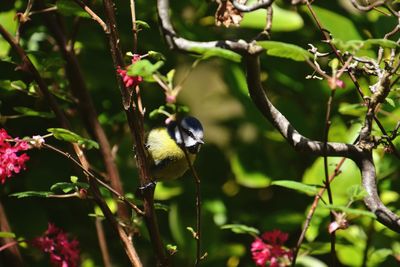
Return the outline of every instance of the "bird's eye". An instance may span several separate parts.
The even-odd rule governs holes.
[[[194,139],[196,139],[193,133],[189,130],[180,126],[180,128],[183,132],[189,136]]]

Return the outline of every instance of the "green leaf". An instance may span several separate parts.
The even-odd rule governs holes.
[[[150,61],[146,59],[142,59],[129,66],[127,70],[128,70],[127,74],[131,76],[139,76],[143,77],[144,80],[149,81],[153,81],[152,77],[157,71],[164,63],[165,62],[159,61],[154,64],[150,62]]]
[[[391,98],[387,97],[386,99],[385,97],[385,100],[388,104],[394,108],[396,107],[395,101]]]
[[[291,189],[304,193],[308,195],[313,196],[317,194],[318,192],[318,187],[314,185],[308,185],[300,182],[288,180],[277,180],[279,181],[274,181],[270,184],[273,185],[275,185]]]
[[[165,56],[161,53],[156,51],[148,51],[147,55],[148,55],[149,58],[159,61],[166,61],[166,60]]]
[[[65,193],[67,193],[75,190],[75,185],[71,183],[61,182],[60,182],[51,186],[50,190],[54,192],[61,190],[62,191]]]
[[[23,81],[19,80],[15,80],[17,81],[12,81],[10,84],[11,87],[17,90],[26,90],[27,88],[27,86]]]
[[[396,48],[400,47],[400,45],[395,42],[391,40],[383,39],[378,39],[356,40],[351,40],[345,41],[341,39],[337,38],[336,38],[332,40],[332,42],[337,48],[343,51],[349,51],[353,53],[357,52],[358,50],[365,49],[369,49],[373,46],[380,46],[384,48]]]
[[[296,45],[291,44],[282,42],[272,41],[260,41],[256,43],[265,49],[266,49],[267,56],[268,55],[283,58],[291,59],[295,61],[304,61],[308,59],[312,58],[312,54],[306,50]]]
[[[195,230],[191,227],[186,227],[186,231],[187,230],[191,233],[193,238],[196,238],[197,234]]]
[[[170,206],[157,202],[155,203],[154,204],[154,208],[157,210],[166,211],[164,212],[169,212],[170,208],[168,207]]]
[[[315,5],[313,5],[313,9],[321,23],[323,28],[328,30],[332,35],[334,39],[339,38],[337,39],[347,40],[362,39],[357,29],[352,21],[348,18],[344,16],[338,14],[327,9],[325,9]],[[307,14],[310,14],[307,9]]]
[[[338,111],[342,114],[345,115],[349,115],[358,117],[364,114],[366,110],[366,107],[361,105],[362,104],[351,104],[343,102],[344,103],[340,103]]]
[[[225,49],[217,47],[193,47],[188,50],[191,52],[196,53],[202,55],[202,59],[207,59],[213,57],[218,57],[226,59],[235,62],[240,62],[241,60],[241,55],[232,51]]]
[[[18,22],[15,18],[16,12],[15,10],[9,10],[11,11],[4,12],[0,12],[0,20],[2,25],[8,32],[15,33],[17,28]],[[10,46],[4,38],[0,38],[0,58],[3,58],[7,56],[10,49]],[[1,5],[4,5],[5,1],[2,1]]]
[[[34,117],[49,118],[53,118],[55,117],[54,113],[50,112],[44,112],[36,111],[26,107],[14,107],[14,110],[25,116],[30,117]]]
[[[66,0],[57,0],[56,3],[57,10],[62,14],[66,16],[73,16],[87,18],[91,18],[89,14],[82,9],[78,4],[74,3],[74,1]]]
[[[352,185],[347,189],[347,193],[350,199],[355,200],[362,200],[367,194],[367,193],[364,188],[360,185]]]
[[[302,17],[300,16],[298,12],[283,9],[273,3],[273,16],[272,31],[282,31],[286,32],[301,29],[304,24]],[[240,23],[240,28],[249,28],[262,30],[265,28],[267,15],[264,9],[260,9],[253,12],[245,13],[243,19]]]
[[[373,45],[377,45],[382,47],[385,48],[399,48],[400,46],[399,44],[394,41],[386,39],[368,39],[364,41],[364,48],[369,48]]]
[[[146,29],[150,29],[150,27],[148,23],[144,21],[140,20],[136,20],[135,22],[138,29],[139,30]]]
[[[0,238],[15,238],[16,236],[14,233],[10,232],[0,232]]]
[[[240,159],[237,155],[233,155],[230,157],[230,161],[233,173],[234,173],[235,177],[237,183],[243,186],[251,188],[262,188],[267,187],[270,183],[271,179],[267,176],[260,172],[252,170],[248,170]]]
[[[90,149],[94,148],[98,149],[100,145],[96,142],[92,140],[84,138],[77,134],[66,129],[62,128],[50,128],[46,130],[53,134],[56,139],[72,143],[77,143],[82,147],[86,149]]]
[[[70,181],[74,184],[78,182],[78,177],[76,176],[71,176],[70,179]]]
[[[260,234],[259,230],[256,229],[256,228],[248,226],[241,224],[228,224],[221,226],[221,229],[226,229],[230,230],[235,233],[240,234],[248,234],[253,236],[258,235]]]
[[[53,192],[43,191],[26,191],[24,192],[20,192],[9,195],[11,196],[19,198],[32,197],[39,197],[46,198],[51,195],[53,194]]]
[[[349,208],[345,206],[335,205],[326,204],[326,205],[321,206],[332,210],[344,212],[347,214],[357,215],[361,215],[370,217],[376,219],[376,215],[373,213],[369,211],[357,209]]]
[[[158,182],[155,191],[154,196],[155,200],[167,200],[179,195],[182,194],[183,190],[181,185],[177,184],[178,185],[172,185],[166,184],[162,182]]]

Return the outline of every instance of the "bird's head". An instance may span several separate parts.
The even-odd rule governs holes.
[[[176,142],[180,146],[184,146],[189,152],[193,154],[198,153],[202,144],[204,144],[203,138],[204,136],[203,128],[199,120],[190,116],[186,116],[181,121],[177,122],[171,122],[168,126],[168,131],[171,136]]]

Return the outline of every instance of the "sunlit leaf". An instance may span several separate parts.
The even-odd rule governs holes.
[[[270,184],[271,180],[271,179],[262,173],[257,171],[251,170],[247,170],[237,155],[232,155],[230,159],[231,163],[232,170],[235,175],[236,182],[241,185],[246,187],[253,188],[262,188],[266,187]]]
[[[256,228],[241,224],[227,224],[222,226],[221,225],[221,229],[225,229],[230,230],[235,233],[240,234],[249,234],[253,236],[256,235],[260,235],[259,230],[256,229]]]
[[[42,112],[38,111],[25,107],[14,107],[14,110],[18,112],[24,116],[34,117],[49,118],[53,118],[55,117],[54,113],[50,112]]]
[[[386,39],[368,39],[364,41],[364,46],[365,48],[369,48],[373,45],[377,45],[382,47],[385,48],[399,48],[400,46],[400,44],[399,44],[394,41]]]
[[[16,236],[14,233],[10,232],[0,232],[0,238],[15,238]]]
[[[352,185],[347,189],[347,193],[350,199],[355,200],[360,200],[364,198],[367,194],[367,193],[364,188],[360,185]]]
[[[273,16],[272,31],[294,31],[300,29],[304,23],[302,17],[296,12],[280,8],[278,5],[273,4]],[[240,23],[240,28],[250,28],[262,30],[265,28],[267,15],[265,9],[260,9],[253,12],[245,13],[243,19]]]
[[[296,45],[291,44],[282,42],[272,41],[260,41],[256,43],[265,49],[268,55],[277,57],[291,59],[295,61],[304,61],[311,58],[312,54],[306,50]]]
[[[324,207],[329,208],[327,209],[344,212],[347,214],[356,215],[361,215],[370,217],[375,219],[376,217],[377,216],[373,213],[369,211],[357,209],[349,208],[345,206],[335,205],[326,204]]]
[[[46,198],[51,195],[53,194],[53,192],[43,191],[26,191],[24,192],[20,192],[11,194],[10,196],[16,197],[18,198],[35,197],[39,197]]]
[[[226,59],[232,61],[236,62],[240,62],[241,60],[241,55],[229,50],[217,47],[191,47],[188,51],[202,55],[202,59],[207,59],[213,57],[218,57]]]
[[[392,99],[388,97],[386,98],[385,99],[385,100],[388,104],[394,108],[396,107],[395,101]]]
[[[161,53],[156,51],[148,51],[147,53],[148,57],[158,61],[166,61],[166,60],[165,56]]]
[[[366,110],[366,107],[361,105],[362,104],[351,104],[343,102],[341,103],[340,103],[338,111],[342,114],[345,115],[349,115],[358,117],[364,114]]]
[[[327,267],[329,266],[322,261],[314,257],[306,255],[301,255],[297,258],[296,262],[296,266],[298,265],[304,267]]]
[[[135,22],[138,29],[138,30],[145,29],[150,29],[150,25],[146,22],[141,20],[136,20]]]
[[[127,74],[131,76],[140,76],[147,81],[153,81],[152,75],[156,73],[157,71],[164,63],[163,61],[159,61],[154,64],[150,62],[150,61],[146,59],[142,59],[129,66]]]
[[[90,149],[94,148],[98,149],[100,145],[96,142],[92,140],[85,138],[84,138],[77,134],[66,129],[62,128],[50,128],[46,130],[53,134],[56,139],[72,143],[77,143],[81,146],[86,149]]]
[[[357,29],[352,21],[348,18],[332,11],[320,7],[315,5],[312,7],[321,23],[323,28],[330,32],[334,39],[338,38],[342,40],[353,40],[362,39]],[[311,12],[306,13],[311,16]]]
[[[67,0],[57,0],[56,3],[57,10],[61,13],[66,16],[74,16],[86,18],[90,18],[90,15],[86,12],[77,4],[73,1]]]
[[[317,194],[318,193],[318,189],[317,186],[313,185],[310,185],[295,181],[289,180],[278,180],[272,182],[271,185],[275,185],[291,189],[304,193],[308,195],[313,196]]]
[[[67,193],[73,191],[75,189],[75,185],[71,183],[61,182],[60,182],[51,186],[50,190],[54,192],[58,191],[59,190],[64,191],[62,192]]]

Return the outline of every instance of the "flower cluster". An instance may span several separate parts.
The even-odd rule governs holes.
[[[25,163],[30,157],[25,153],[20,154],[21,151],[29,150],[30,146],[27,142],[18,140],[18,138],[13,139],[6,131],[5,129],[0,129],[0,181],[3,185],[7,178],[11,177],[14,173],[19,173],[21,170],[26,168]],[[9,141],[12,140],[14,144],[12,146],[12,142]]]
[[[266,232],[260,237],[256,237],[256,238],[251,245],[251,250],[253,259],[257,266],[282,267],[289,266],[292,259],[292,252],[288,249],[282,246],[286,241],[288,237],[288,234],[280,231],[281,230],[274,230],[270,232]]]
[[[135,87],[140,84],[143,80],[143,77],[139,76],[129,76],[126,69],[124,70],[119,67],[118,67],[117,71],[120,76],[121,76],[126,87]],[[132,60],[132,65],[141,59],[141,56],[138,54],[134,54]]]
[[[53,224],[49,223],[48,228],[42,236],[36,238],[32,241],[32,245],[36,247],[46,253],[50,254],[50,261],[53,266],[60,267],[77,267],[79,260],[79,248],[78,250],[79,242],[76,240],[68,240],[67,234]]]

